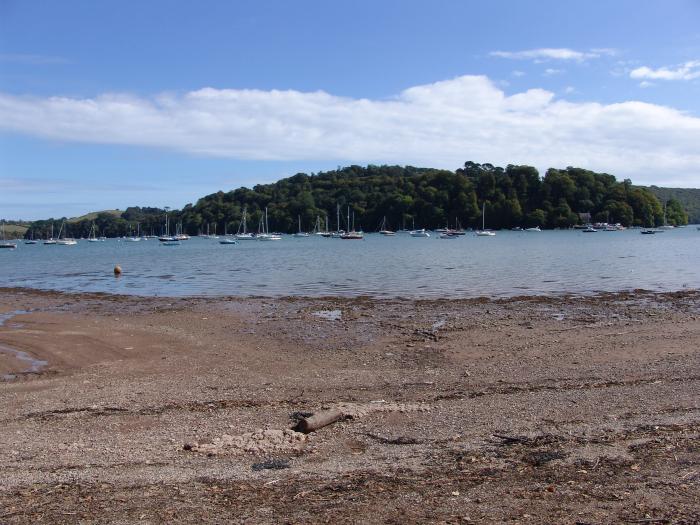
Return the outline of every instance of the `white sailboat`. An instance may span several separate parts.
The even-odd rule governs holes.
[[[664,208],[663,225],[659,226],[659,229],[666,230],[670,229],[674,229],[676,227],[673,225],[669,225],[667,222],[666,208],[666,204],[664,204]]]
[[[132,235],[124,239],[126,243],[127,242],[140,242],[142,239],[140,235],[140,223],[137,223],[137,235],[135,236]],[[130,226],[130,230],[132,234],[133,232]]]
[[[54,227],[52,221],[51,228],[51,232],[50,237],[43,242],[44,245],[56,245],[57,243],[53,236],[54,232]]]
[[[62,237],[62,233],[65,227],[65,222],[64,220],[59,231],[59,237],[55,244],[59,245],[68,246],[77,245],[77,241],[75,239],[71,238]]]
[[[96,233],[96,226],[94,222],[95,221],[93,221],[88,239],[87,240],[92,243],[99,242],[103,242],[103,238],[97,238]]]
[[[245,240],[255,240],[255,236],[247,231],[247,207],[244,207],[242,215],[242,219],[237,233],[234,235],[235,239],[240,241]]]
[[[344,230],[340,230],[340,206],[341,205],[337,204],[337,227],[336,231],[331,234],[332,239],[333,238],[340,239],[343,234],[345,233]]]
[[[386,216],[384,216],[381,224],[379,232],[381,235],[388,236],[394,236],[395,232],[387,228],[387,225]]]
[[[365,237],[362,231],[355,231],[354,224],[354,213],[353,211],[352,228],[350,221],[350,206],[348,206],[347,224],[348,224],[349,231],[340,235],[340,238],[344,240],[361,240]]]
[[[496,233],[490,230],[486,230],[485,227],[485,201],[482,206],[482,229],[475,232],[476,236],[490,237],[496,235]]]
[[[309,233],[305,232],[302,231],[301,224],[301,218],[299,214],[298,217],[298,232],[296,232],[293,236],[297,238],[302,238],[309,237]]]
[[[415,221],[416,220],[412,219],[412,229],[410,232],[411,237],[420,238],[429,238],[430,236],[429,232],[427,232],[424,228],[420,229],[415,229]]]
[[[281,235],[274,234],[270,234],[269,231],[268,214],[268,210],[266,206],[265,210],[263,230],[258,236],[257,234],[257,239],[261,241],[278,241],[282,239]]]

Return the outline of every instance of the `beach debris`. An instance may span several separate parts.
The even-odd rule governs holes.
[[[289,461],[284,459],[269,459],[264,461],[255,463],[251,467],[253,471],[270,470],[279,470],[283,469],[290,468]]]
[[[225,434],[215,438],[209,443],[192,444],[188,443],[183,446],[183,450],[201,453],[211,456],[223,454],[241,455],[248,454],[256,455],[283,452],[296,452],[302,450],[308,437],[303,433],[288,429],[281,430],[277,429],[259,429],[253,432],[236,435]]]
[[[322,319],[330,321],[338,321],[342,319],[342,311],[338,309],[333,310],[324,310],[313,312],[312,316],[313,315]]]
[[[114,270],[113,269],[115,277],[116,276],[120,276],[122,273],[122,269],[120,265],[115,265]]]
[[[347,417],[342,410],[335,408],[318,412],[317,412],[310,416],[299,418],[298,422],[294,428],[294,430],[307,434],[346,418]]]

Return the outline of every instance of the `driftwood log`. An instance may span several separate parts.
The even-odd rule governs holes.
[[[346,418],[341,410],[337,409],[330,409],[314,413],[314,414],[308,417],[300,418],[297,424],[293,429],[299,432],[306,433],[314,432],[319,429]]]

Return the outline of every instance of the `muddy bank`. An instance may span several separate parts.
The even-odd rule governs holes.
[[[21,310],[0,327],[0,344],[47,363],[41,370],[0,382],[1,457],[0,523],[110,522],[364,522],[693,523],[700,520],[700,448],[700,295],[694,291],[666,294],[638,292],[581,297],[409,301],[405,300],[339,299],[144,298],[4,289],[0,295],[0,315]],[[307,435],[292,431],[300,418],[330,408],[344,414],[339,420]],[[13,364],[0,353],[0,374],[14,374]]]

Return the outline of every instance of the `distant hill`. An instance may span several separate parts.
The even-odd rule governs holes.
[[[110,215],[116,218],[121,217],[123,212],[120,210],[106,210],[102,211],[91,212],[82,216],[78,217],[71,218],[66,221],[69,223],[77,223],[83,221],[92,221],[96,219],[99,215],[103,214]]]
[[[579,168],[548,169],[543,176],[532,166],[509,165],[505,167],[467,162],[456,171],[406,166],[350,166],[320,173],[299,173],[276,182],[207,195],[179,210],[171,210],[167,213],[169,229],[190,234],[239,230],[245,211],[248,230],[257,230],[267,212],[271,231],[294,232],[300,227],[307,231],[328,220],[330,229],[356,226],[373,232],[383,223],[394,229],[413,226],[430,229],[458,224],[463,227],[481,228],[484,212],[486,225],[495,229],[529,226],[548,228],[567,228],[586,221],[621,223],[625,225],[646,226],[663,224],[665,202],[667,224],[682,225],[688,221],[700,223],[700,189],[682,189],[635,186],[629,180],[619,181],[612,175]],[[64,235],[86,238],[95,226],[97,234],[111,237],[141,233],[164,234],[166,229],[164,209],[131,206],[123,210],[104,210],[66,220]],[[59,231],[64,218],[34,221],[25,236],[44,237]]]
[[[689,218],[689,223],[694,224],[700,224],[700,189],[684,188],[667,188],[654,186],[650,186],[649,189],[662,203],[667,201],[672,198],[679,201],[688,214]]]
[[[28,229],[27,226],[21,224],[5,223],[4,225],[5,237],[12,239],[19,238],[23,238]]]

